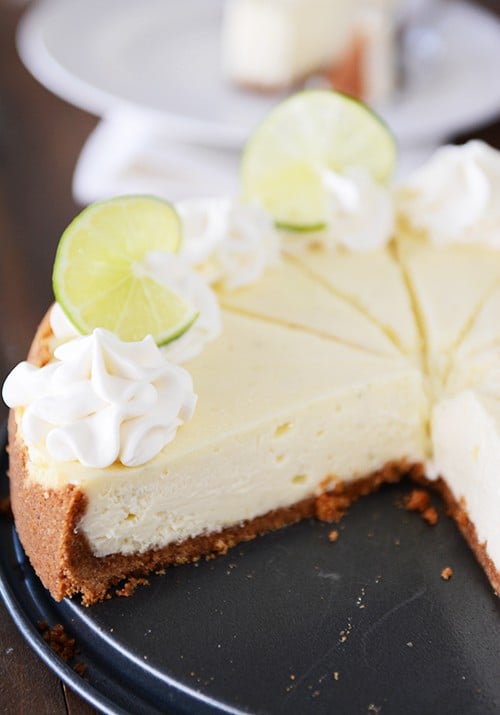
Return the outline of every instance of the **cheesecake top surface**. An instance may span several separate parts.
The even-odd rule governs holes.
[[[185,363],[200,399],[189,425],[176,416],[163,447],[173,457],[226,434],[236,434],[289,410],[297,410],[343,391],[353,394],[375,383],[387,383],[406,371],[422,384],[416,413],[426,401],[430,411],[437,400],[471,386],[492,391],[492,362],[499,336],[494,310],[500,285],[500,264],[494,230],[486,231],[485,244],[479,244],[470,226],[478,222],[488,227],[497,213],[490,196],[500,175],[498,157],[478,142],[445,152],[397,191],[395,207],[404,207],[393,237],[385,247],[367,251],[365,244],[351,250],[335,242],[335,226],[301,242],[295,235],[288,251],[286,233],[278,237],[265,215],[249,206],[234,207],[230,202],[216,202],[216,212],[204,208],[199,216],[195,204],[180,210],[189,236],[183,259],[186,265],[148,253],[140,271],[150,270],[155,281],[174,280],[176,288],[191,284],[189,262],[216,291],[189,290],[201,317],[185,335],[164,348],[166,358]],[[429,223],[434,215],[451,218],[465,184],[474,198],[453,224],[456,234],[443,240],[430,240],[437,227]],[[362,218],[363,232],[350,236],[364,237],[365,213],[354,181],[350,201]],[[64,343],[78,343],[70,333],[57,337],[56,358],[72,351]],[[21,433],[32,406],[20,399]],[[43,444],[28,440],[38,459],[45,460]],[[191,336],[197,336],[197,348],[175,351]],[[430,216],[425,227],[419,224],[422,213]],[[435,194],[428,196],[429,171]],[[90,378],[99,398],[99,379]],[[200,229],[205,242],[197,240],[197,225]],[[211,240],[210,231],[224,236]],[[51,438],[50,417],[46,434]],[[51,395],[43,394],[44,406]]]

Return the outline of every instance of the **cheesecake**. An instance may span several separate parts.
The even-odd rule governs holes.
[[[394,91],[397,78],[397,3],[391,1],[365,0],[361,3],[353,3],[348,0],[228,0],[224,7],[221,35],[222,70],[225,77],[237,86],[262,92],[278,92],[296,87],[313,76],[320,76],[334,88],[370,102],[384,101]]]
[[[120,579],[219,554],[240,542],[307,517],[337,520],[354,500],[404,476],[437,489],[497,593],[500,588],[500,328],[497,317],[500,304],[500,250],[490,236],[487,245],[450,239],[437,244],[418,220],[425,208],[417,177],[395,193],[397,221],[384,246],[365,251],[323,230],[297,247],[297,238],[281,232],[279,257],[270,228],[259,219],[258,235],[267,236],[266,251],[255,249],[255,216],[243,206],[236,227],[225,227],[225,237],[200,259],[187,243],[190,270],[213,276],[212,287],[219,308],[217,330],[203,333],[196,323],[182,337],[161,349],[149,343],[124,343],[105,330],[81,337],[56,305],[50,309],[35,336],[27,364],[15,369],[4,385],[4,398],[11,407],[9,431],[11,498],[19,537],[39,577],[56,599],[79,594],[87,605],[102,599]],[[170,422],[165,427],[158,409],[148,407],[136,427],[129,415],[115,430],[115,406],[128,405],[123,395],[133,394],[141,405],[165,388]],[[459,159],[483,168],[482,157],[493,150],[476,146],[462,150]],[[191,334],[204,343],[197,352],[183,342]],[[102,453],[117,437],[116,453],[104,463]],[[82,400],[86,411],[84,421],[71,416]],[[463,194],[460,189],[449,210],[458,211]],[[223,265],[230,265],[231,281],[223,280]],[[95,397],[91,382],[98,394],[97,407],[85,408]],[[261,256],[258,275],[250,257]],[[440,203],[438,186],[431,199]],[[64,395],[72,390],[75,405]],[[425,189],[429,177],[419,179]],[[205,308],[200,304],[201,327]]]

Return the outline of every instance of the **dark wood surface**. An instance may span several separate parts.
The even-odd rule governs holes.
[[[85,140],[97,122],[95,118],[59,100],[37,83],[22,66],[15,51],[15,29],[24,7],[18,3],[0,0],[0,357],[0,384],[10,369],[24,357],[38,322],[52,300],[50,276],[56,247],[62,231],[79,209],[72,199],[71,184],[74,165]],[[0,712],[12,715],[64,715],[87,715],[97,712],[63,685],[29,648],[0,602]],[[472,134],[500,148],[500,122],[485,128],[478,127]],[[500,0],[486,0],[480,3],[500,14]],[[0,399],[0,419],[5,419],[7,411]]]

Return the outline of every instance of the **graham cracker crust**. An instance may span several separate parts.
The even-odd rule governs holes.
[[[433,481],[426,479],[423,465],[400,461],[386,464],[382,469],[350,483],[336,483],[333,489],[327,489],[332,480],[328,476],[322,482],[323,494],[303,500],[289,507],[281,508],[219,532],[200,535],[165,547],[131,555],[115,554],[99,558],[93,554],[84,534],[77,528],[87,506],[87,498],[83,491],[71,484],[57,490],[47,489],[29,480],[27,466],[27,449],[17,431],[15,412],[11,410],[9,418],[9,439],[11,503],[19,538],[39,578],[57,601],[81,593],[83,605],[89,605],[109,597],[111,588],[124,579],[162,570],[168,566],[193,562],[201,558],[224,554],[235,545],[307,518],[315,517],[324,521],[337,521],[357,499],[375,491],[384,484],[398,482],[404,477],[437,490],[445,501],[449,515],[454,519],[487,575],[496,593],[500,593],[500,574],[486,552],[485,544],[479,543],[476,530],[468,517],[465,504],[457,502],[443,479]],[[50,326],[47,313],[36,333],[28,359],[39,366],[50,360]]]

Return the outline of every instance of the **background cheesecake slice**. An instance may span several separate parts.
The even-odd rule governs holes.
[[[228,0],[225,5],[222,29],[222,65],[225,76],[234,83],[243,87],[263,91],[277,91],[289,89],[320,72],[335,88],[370,102],[386,99],[395,88],[397,77],[397,3],[390,0],[353,2],[346,0]]]

